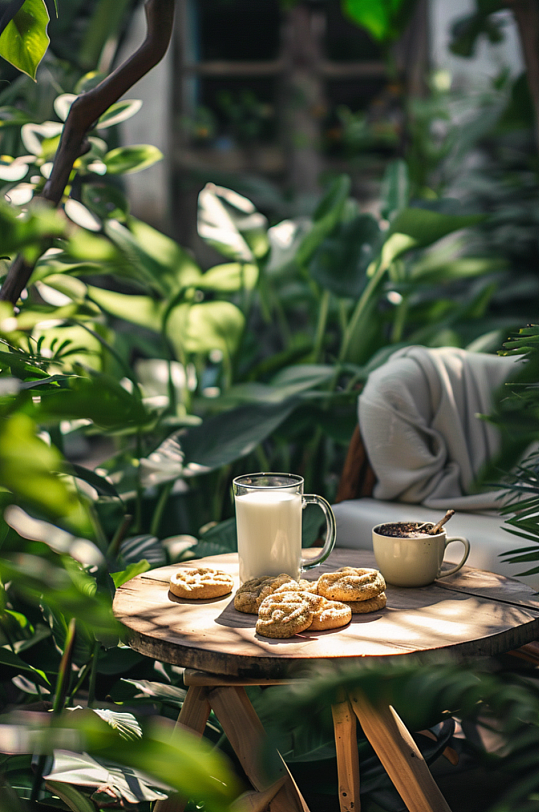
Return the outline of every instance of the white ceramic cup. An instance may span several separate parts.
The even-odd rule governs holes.
[[[336,535],[334,514],[328,502],[321,496],[303,493],[304,479],[300,476],[291,474],[257,473],[237,477],[233,480],[239,560],[239,573],[241,582],[260,576],[286,573],[299,580],[300,572],[322,563],[333,549]],[[326,519],[326,538],[324,546],[319,555],[306,559],[302,559],[302,511],[306,504],[315,503],[322,509]]]
[[[457,536],[447,537],[445,528],[435,535],[424,534],[416,538],[409,538],[384,535],[378,531],[385,525],[378,525],[372,529],[373,549],[377,565],[388,584],[405,587],[420,587],[432,583],[435,579],[449,576],[459,571],[468,558],[470,547],[469,541],[465,537]],[[458,541],[465,547],[463,556],[458,564],[447,570],[441,571],[446,547],[451,543]]]

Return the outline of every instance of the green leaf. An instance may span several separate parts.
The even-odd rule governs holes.
[[[142,737],[142,731],[136,718],[130,713],[115,711],[108,709],[100,709],[92,708],[93,712],[106,722],[112,729],[117,730],[122,738],[135,740]]]
[[[388,233],[391,238],[399,234],[410,238],[407,245],[416,248],[428,246],[450,233],[475,225],[485,218],[481,215],[451,215],[441,214],[427,209],[415,208],[406,208],[398,213],[391,225]],[[393,253],[393,259],[400,254]],[[404,252],[408,248],[403,248],[400,253]]]
[[[236,406],[242,403],[258,403],[262,405],[266,405],[282,403],[299,394],[311,390],[332,379],[335,374],[334,368],[330,366],[314,365],[295,365],[284,369],[277,373],[269,384],[250,382],[238,384],[229,388],[219,399],[217,403],[220,407],[227,407]]]
[[[66,226],[62,216],[56,211],[41,205],[34,205],[31,211],[25,212],[23,217],[17,208],[8,206],[4,201],[0,201],[0,254],[9,255],[19,252],[26,247],[39,242],[45,237],[59,237],[63,235]]]
[[[407,163],[403,160],[396,160],[391,162],[386,169],[381,187],[381,195],[382,203],[380,211],[382,217],[390,220],[394,214],[405,208],[408,204],[410,193],[410,185],[408,167]]]
[[[142,106],[142,100],[128,100],[124,99],[112,105],[108,109],[98,120],[96,127],[98,129],[103,129],[117,124],[130,118],[138,112]]]
[[[120,763],[133,768],[129,772],[121,768],[112,774],[116,780],[119,772],[130,777],[124,784],[124,791],[134,791],[139,784],[139,777],[146,784],[159,787],[172,787],[186,797],[201,801],[213,812],[226,812],[241,790],[227,762],[211,743],[205,741],[198,736],[163,719],[144,721],[143,726],[143,738],[135,741],[124,740],[94,715],[85,710],[70,714],[70,719],[60,721],[58,726],[78,728],[85,741],[79,749],[91,754],[111,772]],[[137,770],[144,770],[143,777]]]
[[[33,681],[44,687],[50,687],[50,684],[45,673],[40,670],[35,668],[27,663],[20,657],[7,648],[0,647],[0,663],[1,665],[9,668],[16,669],[17,673],[23,672],[31,674]]]
[[[165,440],[149,457],[141,459],[141,480],[145,487],[174,480],[180,477],[190,477],[205,473],[230,463],[250,453],[262,442],[285,420],[295,407],[295,402],[288,401],[274,405],[242,405],[237,408],[209,418],[200,425],[172,435]]]
[[[83,418],[90,419],[98,426],[111,430],[118,430],[145,425],[151,418],[138,397],[125,389],[114,377],[93,371],[88,371],[89,377],[70,376],[69,386],[61,391],[49,391],[43,394],[37,412],[42,421],[65,419],[73,420]]]
[[[37,69],[48,48],[49,42],[47,31],[49,16],[44,0],[25,0],[22,7],[8,24],[0,36],[0,56],[20,70],[35,81]]]
[[[115,220],[106,220],[104,226],[105,232],[131,266],[131,275],[141,281],[145,287],[158,292],[163,297],[171,296],[187,285],[192,284],[201,275],[198,267],[193,261],[174,241],[140,221],[130,221],[131,231]]]
[[[91,632],[92,636],[116,634],[118,630],[118,622],[114,619],[109,595],[97,591],[95,580],[84,571],[80,564],[66,556],[47,559],[42,556],[19,553],[11,560],[5,558],[0,561],[0,571],[2,579],[12,581],[14,589],[26,599],[36,606],[46,606],[59,618],[64,619],[63,626],[67,617],[75,617]]]
[[[65,803],[68,808],[74,812],[95,812],[95,804],[85,795],[75,787],[68,784],[63,780],[61,781],[47,780],[47,787]]]
[[[81,754],[62,751],[55,751],[52,769],[44,778],[49,786],[59,787],[66,793],[69,788],[79,794],[73,800],[80,804],[80,796],[89,803],[93,812],[96,808],[90,799],[83,795],[71,785],[83,786],[93,793],[100,787],[107,785],[122,804],[136,804],[142,801],[148,802],[166,798],[164,792],[156,791],[151,787],[152,781],[135,770],[129,769],[103,759],[93,758],[86,754]],[[86,812],[86,807],[70,806],[76,812]],[[110,801],[110,795],[106,796]],[[102,716],[100,711],[97,715]]]
[[[198,204],[198,232],[202,238],[224,256],[240,262],[251,262],[255,259],[264,257],[269,249],[266,218],[256,210],[251,201],[235,192],[210,183],[200,192]]]
[[[120,560],[126,564],[137,563],[141,561],[146,561],[152,569],[166,564],[166,553],[159,539],[149,534],[145,534],[129,538],[123,541],[120,547]]]
[[[341,218],[342,213],[350,192],[351,182],[348,175],[340,175],[331,185],[321,201],[314,214],[312,228],[302,240],[296,254],[296,259],[299,264],[307,263],[315,251],[322,242],[333,230]]]
[[[121,222],[124,222],[129,211],[129,204],[127,198],[120,189],[107,184],[95,184],[84,184],[82,192],[82,200],[84,204],[102,220],[109,219],[115,219]]]
[[[130,174],[138,172],[151,166],[163,158],[163,154],[157,147],[150,145],[130,145],[132,146],[121,147],[111,150],[104,156],[103,161],[109,174]]]
[[[67,468],[75,477],[88,483],[91,487],[95,489],[100,496],[106,496],[119,499],[119,495],[113,484],[107,479],[94,471],[76,463],[69,463]]]
[[[65,122],[69,113],[72,104],[77,99],[77,95],[72,93],[65,93],[55,98],[53,105],[55,112],[61,120]]]
[[[337,296],[357,298],[364,286],[366,271],[374,257],[377,244],[380,238],[380,230],[375,218],[368,214],[360,214],[352,220],[338,225],[334,232],[323,241],[316,251],[309,265],[310,274],[321,286],[329,290]]]
[[[251,290],[256,287],[258,279],[258,269],[255,264],[235,262],[233,263],[222,264],[209,269],[201,276],[197,283],[197,287],[202,290],[209,290],[221,293],[234,293],[243,290]]]
[[[11,527],[23,538],[41,542],[48,545],[54,552],[68,555],[85,566],[89,567],[104,566],[105,559],[95,544],[87,539],[76,536],[48,522],[35,519],[29,515],[19,505],[10,505],[5,510],[4,517],[7,524]]]
[[[186,354],[205,355],[216,349],[221,351],[225,357],[230,358],[236,353],[245,325],[245,319],[240,309],[228,301],[210,301],[197,304],[182,304],[172,310],[167,323],[167,335],[179,358]]]
[[[386,42],[395,39],[400,33],[399,24],[402,24],[405,14],[411,10],[415,4],[409,0],[342,0],[343,9],[345,13],[353,22],[366,29],[373,38],[380,42]]]
[[[201,534],[198,544],[194,549],[195,554],[202,557],[209,555],[237,552],[237,533],[235,516],[215,524],[210,527]]]
[[[130,217],[130,230],[134,237],[152,258],[156,264],[158,273],[168,296],[176,293],[182,289],[192,285],[198,285],[201,275],[201,270],[188,251],[184,249],[176,242],[162,233],[141,220]]]
[[[50,446],[37,436],[37,428],[33,421],[26,414],[18,412],[0,421],[0,485],[12,492],[17,498],[28,502],[48,516],[76,520],[80,509],[80,503],[76,494],[68,488],[65,482],[60,476],[64,461],[55,446]]]
[[[147,560],[143,560],[130,564],[122,571],[110,573],[116,589],[120,587],[120,586],[138,575],[151,569],[150,565]]]
[[[139,691],[139,696],[141,695],[146,698],[151,698],[170,706],[177,708],[181,708],[186,696],[186,690],[175,686],[146,680],[129,679],[121,678],[121,683],[132,685]]]
[[[94,286],[88,286],[88,297],[106,312],[127,321],[157,332],[161,332],[163,307],[161,303],[148,296],[123,294],[103,288],[98,288]]]
[[[277,405],[247,405],[210,418],[198,426],[188,430],[181,439],[181,445],[185,458],[185,471],[199,472],[213,470],[243,457],[252,451],[276,429],[294,409],[295,403],[288,401]]]

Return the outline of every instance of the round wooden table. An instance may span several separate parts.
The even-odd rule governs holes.
[[[539,601],[531,589],[515,579],[468,568],[426,587],[414,589],[387,586],[387,608],[365,615],[354,615],[348,627],[324,632],[306,632],[289,640],[268,639],[255,634],[256,616],[235,611],[232,595],[208,601],[188,601],[173,596],[168,589],[169,578],[179,565],[170,565],[141,574],[117,589],[113,607],[115,615],[127,628],[131,647],[155,659],[187,667],[184,680],[190,687],[178,721],[202,734],[211,708],[215,711],[254,788],[257,801],[244,798],[244,810],[268,809],[274,812],[309,811],[285,764],[279,780],[268,781],[253,757],[263,731],[242,686],[276,684],[294,678],[294,670],[310,662],[360,663],[368,660],[400,656],[426,657],[429,652],[447,651],[461,658],[495,655],[521,646],[539,637]],[[359,771],[355,730],[356,716],[410,812],[448,812],[449,808],[437,787],[413,739],[392,707],[374,706],[357,690],[333,707],[342,812],[359,812]],[[310,579],[343,566],[376,566],[371,552],[336,549],[323,565],[305,574]],[[202,565],[213,566],[231,574],[239,585],[236,553],[205,558]],[[159,812],[176,812],[184,807],[179,798],[158,803]],[[199,567],[202,559],[181,565]]]

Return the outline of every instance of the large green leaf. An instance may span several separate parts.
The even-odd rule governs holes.
[[[95,806],[92,800],[82,793],[75,787],[62,781],[51,780],[47,782],[47,788],[60,798],[72,812],[95,812]]]
[[[93,286],[88,286],[88,297],[106,312],[127,321],[157,332],[161,332],[163,305],[149,296],[125,294]]]
[[[22,7],[8,24],[0,37],[0,55],[18,69],[35,80],[37,69],[48,48],[49,42],[47,31],[49,16],[44,0],[25,0]]]
[[[33,206],[31,211],[25,212],[24,216],[20,216],[21,212],[17,208],[8,206],[4,201],[0,201],[0,253],[4,255],[18,252],[27,246],[37,242],[46,237],[61,237],[65,229],[65,222],[60,214],[56,211],[44,206]]]
[[[201,270],[188,251],[183,248],[176,242],[148,224],[133,217],[130,220],[130,230],[139,243],[153,259],[159,268],[159,273],[169,295],[189,286],[198,284],[201,276]]]
[[[381,42],[386,42],[394,39],[400,34],[400,26],[405,18],[406,13],[410,11],[415,4],[414,0],[342,0],[343,9],[349,18],[354,22],[367,30],[374,39]]]
[[[296,261],[301,264],[307,263],[323,240],[333,231],[341,218],[345,204],[349,196],[351,184],[349,176],[342,175],[335,179],[322,199],[314,214],[312,228],[302,240],[296,254]]]
[[[121,683],[132,685],[138,692],[135,698],[143,697],[147,700],[149,698],[170,706],[176,708],[181,708],[186,696],[186,690],[175,686],[146,680],[130,679],[121,678]]]
[[[128,565],[124,570],[111,573],[111,577],[117,589],[123,584],[140,574],[146,572],[151,568],[147,560],[143,560]]]
[[[394,160],[388,165],[385,172],[381,187],[381,193],[382,203],[380,211],[382,217],[390,220],[394,214],[405,208],[408,204],[410,195],[410,184],[408,166],[404,160]]]
[[[129,208],[129,204],[126,196],[121,190],[108,184],[84,184],[82,192],[82,200],[84,204],[102,220],[109,219],[115,219],[121,222],[125,222]]]
[[[160,541],[154,536],[147,534],[131,537],[124,540],[120,547],[120,559],[125,564],[137,563],[144,560],[153,568],[161,566],[167,563],[165,551]]]
[[[24,673],[28,673],[31,677],[33,681],[46,688],[51,686],[44,672],[34,667],[27,663],[20,657],[9,649],[0,646],[0,665],[3,668],[14,669],[17,674]]]
[[[448,234],[474,225],[485,218],[481,215],[448,215],[421,208],[406,208],[398,213],[392,223],[388,233],[390,237],[397,235],[402,235],[410,238],[410,242],[406,243],[409,247],[402,250],[407,250],[411,247],[418,248],[430,245]],[[393,259],[399,254],[394,253]]]
[[[157,147],[150,145],[133,145],[129,146],[116,148],[110,151],[104,156],[103,161],[107,169],[107,174],[131,174],[136,173],[151,166],[163,158],[163,154]]]
[[[200,425],[188,430],[180,441],[185,457],[185,470],[195,472],[204,470],[208,471],[233,462],[251,452],[277,428],[294,409],[295,401],[288,401],[274,405],[247,405],[210,418]]]
[[[326,238],[317,249],[309,265],[309,270],[313,278],[322,286],[338,296],[357,298],[364,286],[366,269],[373,260],[380,235],[380,230],[375,218],[368,214],[360,214],[352,220],[338,225],[331,235]]]
[[[108,375],[92,372],[90,377],[71,376],[68,382],[68,386],[61,391],[48,391],[42,395],[41,402],[37,408],[37,413],[43,422],[52,421],[56,422],[60,419],[90,419],[98,426],[111,430],[119,430],[144,425],[150,421],[151,417],[136,394],[131,394],[116,380]]]
[[[233,191],[210,183],[199,194],[198,215],[198,232],[202,238],[224,256],[240,262],[251,262],[266,255],[269,249],[266,218],[257,211],[251,201]]]
[[[103,129],[117,124],[130,118],[138,112],[142,106],[142,100],[130,100],[124,99],[113,104],[98,120],[96,125],[97,129]]]
[[[314,389],[332,378],[335,374],[334,368],[328,365],[296,365],[284,369],[277,373],[269,384],[250,382],[238,384],[229,388],[224,395],[219,398],[216,405],[229,408],[244,403],[258,403],[264,405],[283,403],[287,400],[308,390]]]
[[[167,297],[196,282],[200,275],[200,270],[187,253],[172,240],[141,221],[130,221],[130,230],[115,220],[105,221],[104,228],[106,234],[123,255],[132,268],[131,274],[151,290],[156,290],[162,297]]]
[[[7,524],[15,530],[20,537],[47,544],[55,553],[67,554],[87,567],[104,566],[105,560],[102,554],[96,545],[87,539],[76,536],[48,522],[35,519],[29,515],[18,505],[9,505],[4,512],[4,518]]]
[[[295,400],[274,405],[248,404],[209,418],[200,425],[172,435],[168,438],[147,458],[141,460],[141,477],[143,484],[147,487],[184,477],[190,477],[205,473],[233,462],[250,453],[262,442],[285,420],[295,407]]]
[[[220,350],[226,358],[230,358],[236,353],[245,325],[245,319],[240,309],[228,301],[211,301],[198,304],[182,304],[172,310],[167,323],[167,334],[171,343],[176,350],[179,358],[183,358],[185,354],[207,354],[214,350]]]
[[[258,278],[258,270],[257,266],[249,263],[244,263],[237,262],[223,264],[211,268],[202,275],[197,283],[197,287],[201,290],[206,290],[215,291],[221,293],[234,293],[243,289],[250,290],[256,286]]]
[[[215,750],[211,743],[163,718],[146,720],[142,723],[143,738],[135,740],[124,740],[91,710],[78,710],[56,719],[51,719],[47,737],[41,736],[42,748],[49,752],[60,749],[72,748],[75,737],[79,737],[77,751],[83,751],[102,763],[130,766],[132,772],[142,770],[145,784],[157,787],[172,787],[185,797],[195,799],[198,803],[203,802],[208,812],[229,812],[231,802],[241,793],[241,788],[228,762],[222,754]],[[28,736],[28,745],[32,745],[32,738]]]
[[[57,750],[54,755],[54,760],[51,770],[44,777],[48,785],[55,789],[64,788],[64,794],[68,792],[68,786],[73,785],[87,788],[93,794],[101,787],[107,786],[109,793],[101,800],[110,802],[112,792],[118,804],[137,804],[144,801],[148,802],[165,799],[167,795],[161,791],[156,791],[151,785],[151,779],[135,770],[127,768],[106,760],[93,758],[89,755]],[[82,796],[90,805],[95,812],[95,807],[86,796]],[[84,807],[80,806],[81,812],[85,812]],[[70,807],[78,811],[77,807]]]
[[[55,446],[50,446],[37,436],[37,427],[29,416],[19,411],[0,421],[0,486],[6,488],[18,498],[38,508],[43,514],[51,517],[68,519],[73,522],[85,524],[80,513],[81,504],[74,491],[70,489],[60,475],[64,461]]]
[[[47,605],[58,618],[75,617],[94,635],[113,635],[118,633],[118,622],[114,619],[109,595],[97,592],[95,579],[85,573],[81,566],[70,558],[57,556],[47,559],[42,556],[19,553],[9,559],[5,558],[0,561],[0,575],[4,581],[11,581],[14,589],[35,606]]]

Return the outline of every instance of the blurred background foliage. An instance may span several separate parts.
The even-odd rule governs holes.
[[[525,354],[525,370],[492,416],[505,432],[501,470],[508,470],[519,450],[537,435],[537,341],[536,312],[538,284],[536,107],[528,75],[512,78],[506,70],[481,91],[454,88],[446,71],[431,72],[423,96],[392,95],[389,109],[359,111],[340,105],[319,147],[342,162],[323,174],[321,192],[305,207],[280,186],[216,173],[198,193],[196,220],[201,254],[132,213],[125,177],[157,164],[164,156],[153,144],[124,144],[116,126],[141,113],[138,99],[123,99],[103,115],[89,134],[89,149],[75,164],[58,211],[39,204],[68,111],[76,96],[95,85],[114,66],[136,3],[101,0],[85,4],[58,0],[58,14],[50,7],[50,43],[34,84],[30,78],[39,65],[4,64],[0,92],[0,268],[3,277],[17,253],[35,265],[30,284],[16,307],[0,300],[0,689],[1,705],[0,808],[95,810],[106,804],[146,810],[175,789],[192,799],[192,809],[224,810],[242,789],[231,751],[213,715],[202,742],[169,727],[185,697],[181,669],[143,657],[125,646],[110,609],[115,588],[148,568],[236,549],[230,480],[249,470],[290,470],[305,476],[307,490],[333,499],[356,418],[357,394],[368,374],[396,348],[410,343]],[[461,764],[478,763],[509,776],[511,791],[495,810],[532,809],[536,795],[537,695],[535,672],[497,664],[495,673],[444,664],[311,676],[308,692],[251,690],[251,698],[312,804],[327,812],[335,791],[334,754],[327,704],[340,685],[358,684],[373,698],[383,688],[413,730],[431,729],[417,739],[429,763],[437,763],[448,742],[462,754]],[[212,138],[224,117],[235,140],[248,145],[271,130],[272,111],[250,91],[220,93],[218,116],[206,109],[186,124],[194,138]],[[401,35],[415,4],[347,1],[343,7],[395,71],[390,46]],[[531,458],[506,485],[527,497],[510,523],[528,542],[514,562],[536,562],[537,459]],[[403,808],[364,739],[359,739],[365,809]],[[500,37],[495,15],[504,3],[478,3],[477,12],[454,28],[452,49],[466,58],[480,33]],[[375,207],[362,204],[354,178],[370,160],[380,166]],[[317,517],[306,512],[304,545],[312,544],[318,533]],[[493,751],[480,731],[494,729],[502,745]],[[423,717],[413,719],[411,696],[423,696]],[[43,11],[38,1],[30,3],[39,27]],[[7,59],[6,29],[0,44]],[[112,784],[103,798],[104,775]]]

